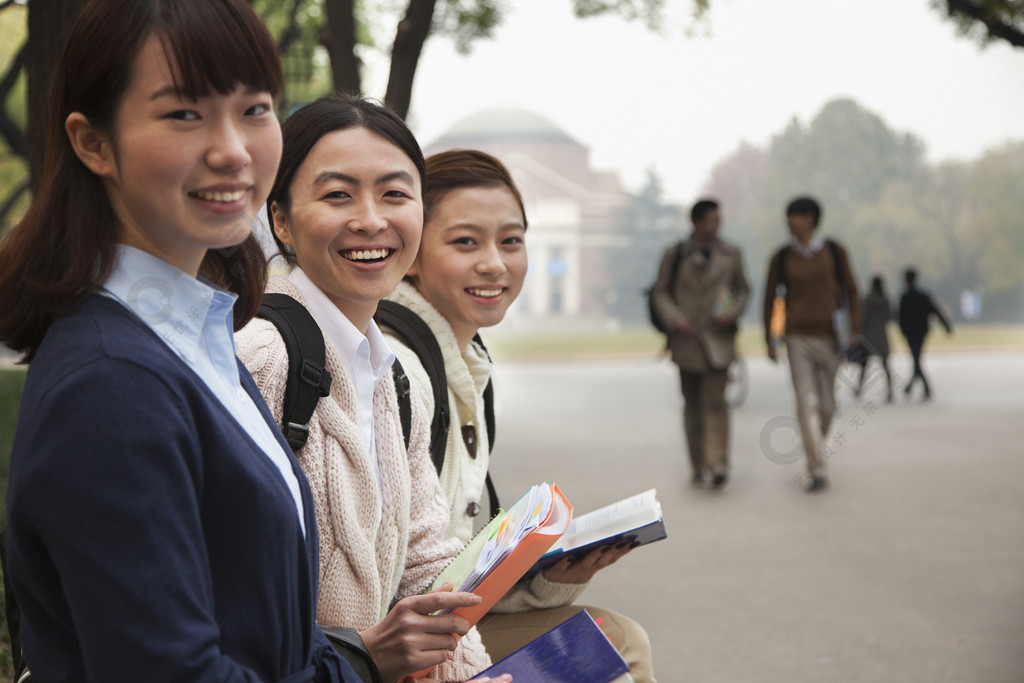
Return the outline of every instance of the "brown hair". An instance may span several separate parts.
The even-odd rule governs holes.
[[[157,35],[169,60],[177,67],[175,85],[182,97],[194,99],[215,93],[228,94],[241,84],[276,95],[282,88],[283,78],[274,40],[246,0],[91,0],[79,15],[66,44],[50,90],[46,126],[46,153],[40,186],[23,220],[7,236],[0,247],[0,341],[31,359],[56,316],[73,308],[102,285],[114,266],[119,224],[102,182],[77,157],[64,130],[65,121],[72,112],[81,112],[94,128],[112,135],[117,107],[129,83],[136,56],[149,35]],[[257,239],[252,234],[238,247],[208,251],[199,274],[240,294],[235,306],[235,324],[238,329],[256,313],[266,283],[266,263]]]
[[[430,156],[426,161],[426,188],[424,196],[424,205],[428,221],[432,212],[447,195],[457,189],[471,187],[491,187],[504,186],[508,188],[516,200],[523,216],[523,226],[527,227],[526,214],[521,194],[509,171],[497,158],[478,150],[451,150]]]

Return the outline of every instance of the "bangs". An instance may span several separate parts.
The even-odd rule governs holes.
[[[214,94],[228,95],[241,84],[255,91],[266,91],[276,97],[283,88],[282,65],[273,39],[262,21],[244,0],[181,0],[161,3],[160,15],[156,30],[168,58],[176,69],[172,69],[179,95],[193,100]]]

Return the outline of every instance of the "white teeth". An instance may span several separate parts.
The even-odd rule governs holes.
[[[234,192],[209,192],[199,191],[192,193],[198,198],[209,201],[224,202],[232,202],[237,201],[245,195],[246,190],[239,190]]]
[[[502,289],[489,289],[471,288],[467,290],[471,295],[481,297],[488,298],[495,297],[501,294]]]
[[[349,260],[356,261],[368,261],[384,259],[389,255],[390,250],[386,249],[373,249],[371,250],[353,250],[342,253],[343,257]]]

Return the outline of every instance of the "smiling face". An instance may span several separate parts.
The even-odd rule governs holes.
[[[424,230],[423,242],[410,273],[417,289],[450,322],[461,349],[466,346],[480,328],[494,325],[501,321],[522,288],[527,270],[524,218],[518,202],[507,187],[499,185],[492,187],[470,187],[452,190],[437,204]]]
[[[289,207],[274,204],[274,228],[279,238],[294,250],[297,264],[311,280],[359,330],[365,332],[379,301],[392,291],[405,275],[418,250],[423,230],[423,210],[419,172],[411,159],[396,145],[362,127],[353,127],[328,133],[315,144],[297,171],[289,191]]]
[[[194,101],[178,96],[172,70],[158,37],[148,37],[134,62],[131,80],[117,108],[112,136],[103,145],[94,169],[102,177],[119,223],[119,241],[150,253],[195,276],[207,249],[234,246],[250,235],[252,221],[271,188],[281,153],[281,132],[270,93],[256,91],[240,85],[227,96],[214,93]]]

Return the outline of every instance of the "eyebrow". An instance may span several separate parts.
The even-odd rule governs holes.
[[[150,96],[150,100],[154,101],[163,97],[171,96],[182,99],[190,99],[184,96],[174,84],[170,84],[159,89]],[[265,91],[253,86],[246,86],[242,94],[249,95],[255,95]]]
[[[153,101],[168,96],[173,96],[177,99],[180,95],[178,89],[172,84],[163,87],[156,91],[150,96],[150,100]]]
[[[332,180],[338,180],[359,186],[360,181],[354,177],[339,171],[323,171],[314,179],[313,184],[316,187]],[[414,184],[413,178],[411,174],[405,171],[395,171],[378,177],[375,181],[376,185],[387,183],[395,180],[399,180]]]

